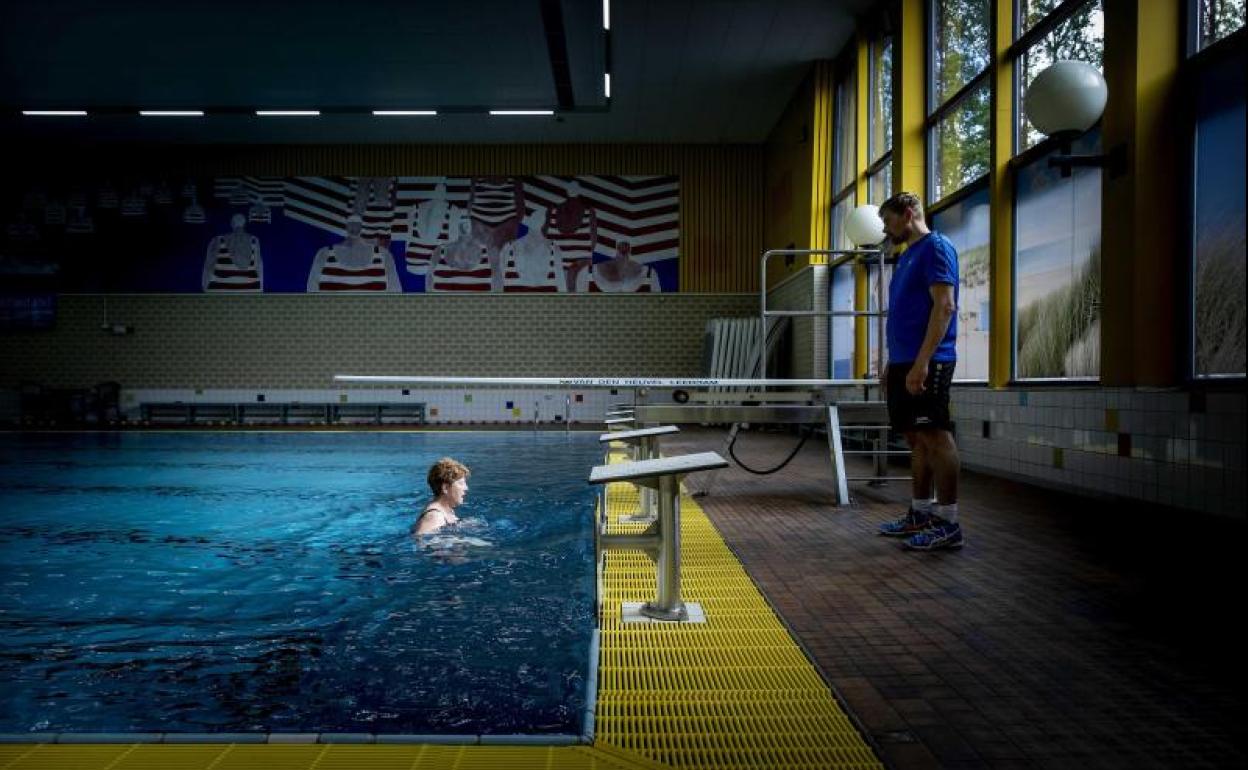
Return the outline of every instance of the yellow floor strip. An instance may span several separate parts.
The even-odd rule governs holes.
[[[883,768],[843,710],[694,499],[684,494],[681,501],[682,533],[682,598],[702,605],[708,621],[704,624],[623,624],[620,604],[655,598],[655,569],[641,552],[607,552],[600,619],[601,638],[596,725],[596,740],[678,768]],[[611,484],[606,491],[608,533],[640,532],[644,525],[620,521],[637,510],[638,496],[631,484]],[[611,462],[624,461],[623,453],[611,452]]]
[[[498,746],[374,745],[173,745],[151,744],[98,745],[10,745],[0,746],[0,770],[258,770],[442,770],[449,767],[459,770],[541,770],[567,768],[571,770],[651,770],[659,765],[606,747],[572,746],[556,747]]]
[[[595,746],[294,745],[188,745],[132,744],[102,745],[0,744],[0,770],[432,770],[440,767],[461,770],[644,770],[652,768],[883,768],[696,502],[686,494],[681,500],[683,598],[701,604],[708,618],[706,624],[622,624],[620,603],[653,599],[655,591],[654,565],[641,553],[611,552],[606,556],[600,619],[601,635]],[[619,517],[637,512],[637,493],[630,484],[612,484],[606,491],[609,532],[639,531],[645,525],[619,522]],[[612,452],[611,461],[623,461],[623,453]]]

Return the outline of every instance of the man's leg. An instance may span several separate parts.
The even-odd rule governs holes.
[[[931,501],[933,487],[933,475],[927,443],[924,436],[924,432],[916,431],[908,431],[903,434],[911,450],[912,496],[914,500]]]
[[[927,444],[921,432],[910,430],[902,432],[911,450],[912,500],[906,515],[900,519],[880,524],[879,534],[894,537],[907,537],[921,531],[931,524],[932,510],[931,500],[933,480]]]
[[[943,506],[955,505],[957,502],[960,467],[960,459],[955,441],[951,433],[944,430],[930,430],[925,437],[925,455],[935,483],[937,504]]]
[[[904,544],[909,549],[922,550],[956,549],[964,546],[964,538],[958,518],[957,496],[960,461],[952,433],[948,430],[932,428],[921,431],[918,441],[922,446],[937,491],[937,503],[933,509],[932,525],[927,529],[910,537]]]

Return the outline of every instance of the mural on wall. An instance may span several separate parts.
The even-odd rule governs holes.
[[[42,275],[40,288],[63,292],[140,292],[207,293],[350,292],[650,293],[678,291],[679,185],[677,176],[583,176],[569,177],[231,177],[186,181],[101,182],[74,186],[50,183],[8,202],[0,256],[0,274]]]

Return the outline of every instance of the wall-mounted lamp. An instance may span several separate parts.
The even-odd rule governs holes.
[[[871,246],[881,243],[885,237],[884,225],[877,206],[869,204],[865,204],[857,207],[846,216],[845,223],[845,231],[848,238],[856,247]]]
[[[1027,90],[1024,107],[1027,117],[1039,131],[1058,140],[1060,148],[1059,154],[1049,159],[1049,165],[1059,167],[1063,177],[1070,177],[1073,167],[1106,167],[1113,177],[1125,171],[1125,145],[1118,145],[1107,153],[1096,155],[1070,155],[1072,141],[1092,127],[1101,117],[1106,106],[1108,93],[1105,80],[1097,69],[1086,62],[1063,60],[1054,63],[1037,75]]]

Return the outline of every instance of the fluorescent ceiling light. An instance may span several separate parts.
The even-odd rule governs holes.
[[[603,0],[603,30],[610,30],[610,0]]]
[[[510,116],[529,115],[554,115],[554,110],[489,110],[490,115]]]
[[[434,110],[373,110],[372,113],[375,116],[436,116],[438,113]]]
[[[320,112],[316,110],[256,110],[256,115],[269,117],[272,116],[319,116]]]
[[[26,116],[85,116],[88,114],[86,110],[23,110],[22,114]]]
[[[604,73],[604,94],[606,98],[610,98],[611,94],[611,77],[610,73]]]
[[[168,117],[200,117],[204,116],[203,110],[139,110],[141,116]]]

